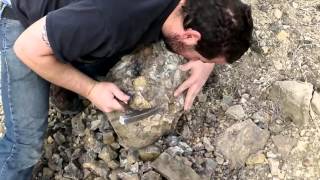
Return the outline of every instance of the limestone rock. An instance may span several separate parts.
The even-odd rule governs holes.
[[[120,144],[127,148],[140,148],[150,145],[163,135],[171,131],[182,114],[183,112],[184,97],[175,98],[173,95],[174,91],[186,78],[186,73],[181,71],[178,67],[185,62],[181,57],[171,52],[166,49],[164,43],[160,42],[142,50],[135,54],[123,57],[121,61],[111,70],[107,76],[108,80],[118,85],[118,87],[131,96],[131,101],[129,102],[129,106],[134,109],[144,109],[157,106],[163,110],[156,114],[137,122],[125,125],[120,124],[119,121],[120,112],[107,113],[108,118],[119,138]]]
[[[237,120],[240,120],[244,118],[245,116],[245,112],[242,106],[240,105],[234,105],[236,106],[231,106],[226,112],[226,114],[227,116]]]
[[[310,102],[312,98],[313,86],[313,84],[294,81],[276,81],[270,91],[270,98],[277,104],[279,103],[281,110],[284,114],[286,116],[290,118],[295,124],[299,126],[303,126],[309,120]]]
[[[182,160],[178,157],[174,157],[170,155],[167,153],[163,153],[158,157],[160,158],[156,159],[152,164],[153,169],[154,168],[162,175],[169,180],[201,180],[201,177],[190,167],[184,164]]]
[[[261,129],[257,126],[250,120],[249,120],[236,124],[226,130],[222,135],[218,137],[216,145],[218,151],[224,155],[226,159],[230,160],[231,166],[234,168],[238,168],[242,166],[245,162],[249,155],[253,154],[262,149],[265,145],[269,137],[270,133],[266,130]]]

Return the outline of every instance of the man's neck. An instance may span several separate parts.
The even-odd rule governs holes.
[[[174,37],[180,34],[184,31],[183,23],[184,19],[183,10],[182,8],[186,1],[187,0],[180,0],[179,4],[177,6],[169,16],[166,20],[162,27],[162,31],[163,35],[167,38]]]

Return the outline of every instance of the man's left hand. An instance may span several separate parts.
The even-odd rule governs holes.
[[[192,105],[195,98],[201,90],[204,85],[209,77],[213,69],[215,64],[213,63],[205,63],[201,61],[189,61],[189,62],[185,64],[180,66],[181,71],[190,71],[190,77],[180,85],[177,89],[174,94],[175,97],[179,96],[186,90],[188,90],[187,93],[184,106],[184,110],[186,111],[190,110]]]

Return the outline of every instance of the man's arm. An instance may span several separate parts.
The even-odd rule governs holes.
[[[45,79],[52,83],[70,90],[79,94],[84,97],[88,98],[93,103],[101,110],[105,112],[109,112],[115,110],[122,110],[121,106],[115,98],[115,97],[125,102],[130,98],[114,85],[115,84],[104,82],[106,83],[101,83],[97,82],[73,67],[69,64],[65,64],[56,59],[47,39],[45,27],[46,17],[44,17],[32,25],[22,33],[15,43],[14,50],[19,59],[31,69]]]

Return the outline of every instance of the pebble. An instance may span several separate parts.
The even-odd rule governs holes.
[[[161,149],[157,146],[156,146],[153,145],[149,146],[145,148],[138,150],[139,156],[139,158],[143,161],[152,161],[156,159],[161,153]]]
[[[177,146],[173,146],[175,147],[169,147],[169,148],[165,150],[168,154],[173,155],[171,156],[181,155],[185,152],[184,151],[181,147]]]
[[[162,180],[161,175],[157,173],[154,171],[148,171],[148,172],[142,175],[141,180]]]
[[[109,131],[105,133],[103,133],[103,143],[109,145],[113,144],[115,141],[114,132],[113,131]]]
[[[239,120],[243,119],[246,115],[244,110],[242,106],[240,105],[234,105],[236,106],[232,106],[226,111],[226,115],[231,118],[238,120]]]
[[[277,19],[281,19],[282,15],[282,11],[278,9],[275,9],[274,14],[274,15]]]
[[[205,147],[205,149],[209,152],[213,152],[214,151],[214,147],[211,143],[209,138],[205,137],[203,139],[203,143]]]

